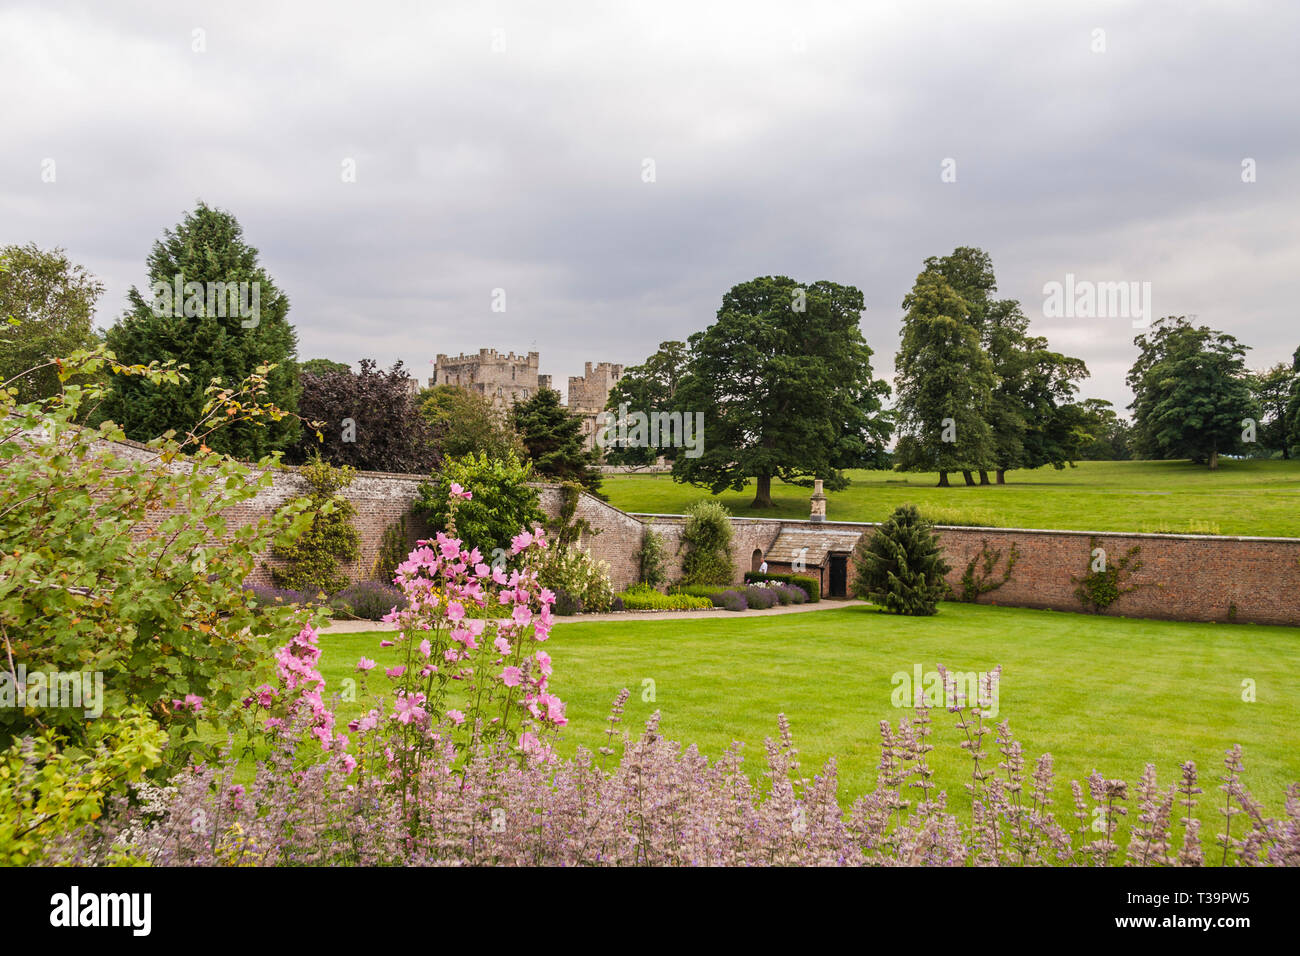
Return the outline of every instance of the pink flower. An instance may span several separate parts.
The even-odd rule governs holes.
[[[446,613],[449,620],[453,622],[459,622],[465,618],[465,608],[460,602],[454,601],[448,601]]]
[[[426,658],[431,657],[431,643],[426,639],[419,644],[419,649],[422,655]]]
[[[522,680],[522,672],[520,668],[516,666],[507,666],[503,671],[501,677],[504,684],[509,687],[514,687],[519,686]]]
[[[376,662],[362,656],[355,667],[359,671],[368,671],[376,666]]]
[[[177,699],[173,699],[171,703],[174,709],[178,710],[191,709],[197,714],[201,711],[204,698],[193,694],[187,694],[183,700]]]
[[[400,723],[407,724],[422,721],[427,715],[422,705],[425,701],[425,695],[418,693],[413,695],[399,694],[395,702],[395,714]]]
[[[527,531],[522,531],[512,539],[512,554],[518,554],[533,543],[533,535]]]
[[[405,665],[401,665],[391,668],[386,668],[385,671],[388,677],[396,679],[402,676],[406,669]]]
[[[466,500],[472,500],[472,493],[464,490],[460,484],[453,482],[450,486],[450,492],[452,496],[460,497]]]
[[[516,624],[521,626],[526,625],[531,621],[533,615],[530,609],[524,604],[516,604],[512,612],[512,618]]]
[[[446,713],[447,718],[451,720],[455,725],[459,726],[463,724],[465,719],[463,712],[453,709],[448,709]]]
[[[390,647],[394,646],[394,642],[390,640],[381,640],[381,647]]]
[[[502,636],[497,636],[494,641],[494,645],[500,654],[505,655],[511,654],[511,646],[508,640]]]

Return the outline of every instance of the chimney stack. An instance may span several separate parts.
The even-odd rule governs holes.
[[[811,497],[811,508],[810,521],[815,523],[824,522],[826,519],[826,496],[823,491],[823,479],[815,479],[814,484],[814,491]]]

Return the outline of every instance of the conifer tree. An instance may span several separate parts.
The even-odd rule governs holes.
[[[144,290],[130,289],[128,311],[106,334],[107,343],[122,363],[137,364],[169,360],[188,366],[182,385],[159,387],[139,377],[113,376],[113,391],[101,412],[122,426],[129,438],[144,441],[171,428],[183,433],[197,422],[214,378],[229,384],[245,380],[261,363],[274,364],[265,399],[286,412],[296,412],[299,389],[295,331],[287,320],[288,300],[258,262],[258,251],[244,241],[242,227],[232,214],[201,204],[155,244],[148,260],[149,285]],[[288,449],[296,440],[300,421],[292,413],[276,421],[242,421],[213,435],[212,449],[241,459],[256,460],[269,453]]]
[[[582,432],[582,420],[560,404],[559,392],[543,387],[532,398],[514,405],[510,418],[532,462],[534,473],[543,480],[574,481],[582,485],[588,492],[599,496],[601,477],[594,467],[596,457],[594,452],[585,450]]]
[[[905,505],[900,507],[872,535],[860,537],[854,556],[856,571],[854,592],[859,597],[869,599],[890,613],[924,616],[937,613],[937,603],[948,591],[944,578],[949,570],[937,535],[915,506]]]

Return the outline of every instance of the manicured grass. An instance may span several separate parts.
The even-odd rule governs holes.
[[[882,521],[901,503],[946,510],[932,516],[944,523],[976,523],[993,526],[1100,531],[1147,531],[1300,537],[1300,461],[1223,460],[1217,472],[1186,462],[1084,462],[1073,468],[1008,472],[1006,485],[966,487],[960,474],[950,475],[951,488],[936,488],[937,474],[852,470],[850,488],[828,495],[828,520]],[[606,475],[602,489],[613,505],[626,511],[680,514],[692,503],[708,495],[707,490],[673,482],[668,475]],[[810,489],[773,482],[774,509],[754,510],[752,482],[745,492],[727,492],[717,497],[733,514],[763,517],[808,518]]]
[[[1273,814],[1281,811],[1285,785],[1300,778],[1300,628],[1164,622],[946,603],[935,618],[902,618],[859,605],[774,617],[734,616],[705,620],[568,623],[557,625],[547,646],[555,665],[554,689],[569,705],[561,751],[599,747],[610,703],[623,686],[632,690],[624,726],[637,731],[652,710],[662,711],[661,732],[715,758],[732,740],[743,741],[750,771],[761,772],[764,736],[776,736],[776,714],[788,715],[809,777],[832,755],[838,759],[842,802],[874,787],[882,719],[895,724],[911,711],[893,707],[891,675],[942,662],[953,671],[987,671],[1002,665],[997,721],[1007,720],[1025,751],[1028,770],[1043,751],[1054,754],[1058,774],[1057,811],[1069,817],[1069,779],[1083,780],[1092,770],[1136,784],[1146,762],[1155,762],[1162,786],[1175,782],[1180,762],[1194,759],[1201,774],[1204,825],[1218,833],[1222,753],[1237,742],[1245,750],[1246,784]],[[970,761],[960,749],[954,714],[934,712],[932,764],[954,807],[969,806],[962,784],[969,779]],[[381,633],[322,635],[322,672],[333,690],[362,654],[391,665],[391,649],[380,649]],[[1242,702],[1242,681],[1255,681],[1257,702]],[[372,689],[388,687],[378,669],[371,676]],[[345,720],[356,714],[358,705],[344,705]],[[985,746],[999,760],[992,733]]]

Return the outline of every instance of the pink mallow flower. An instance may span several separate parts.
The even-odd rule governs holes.
[[[447,718],[451,720],[455,725],[459,726],[463,724],[465,719],[463,712],[453,709],[448,709],[446,713]]]
[[[522,681],[522,672],[520,668],[516,666],[508,666],[504,668],[501,677],[502,681],[506,686],[511,687],[519,686]]]
[[[376,662],[363,656],[358,660],[356,667],[357,671],[368,671],[372,669],[376,666]]]
[[[400,723],[407,724],[421,721],[428,715],[422,706],[426,698],[421,692],[413,695],[400,694],[395,701],[395,714]]]

